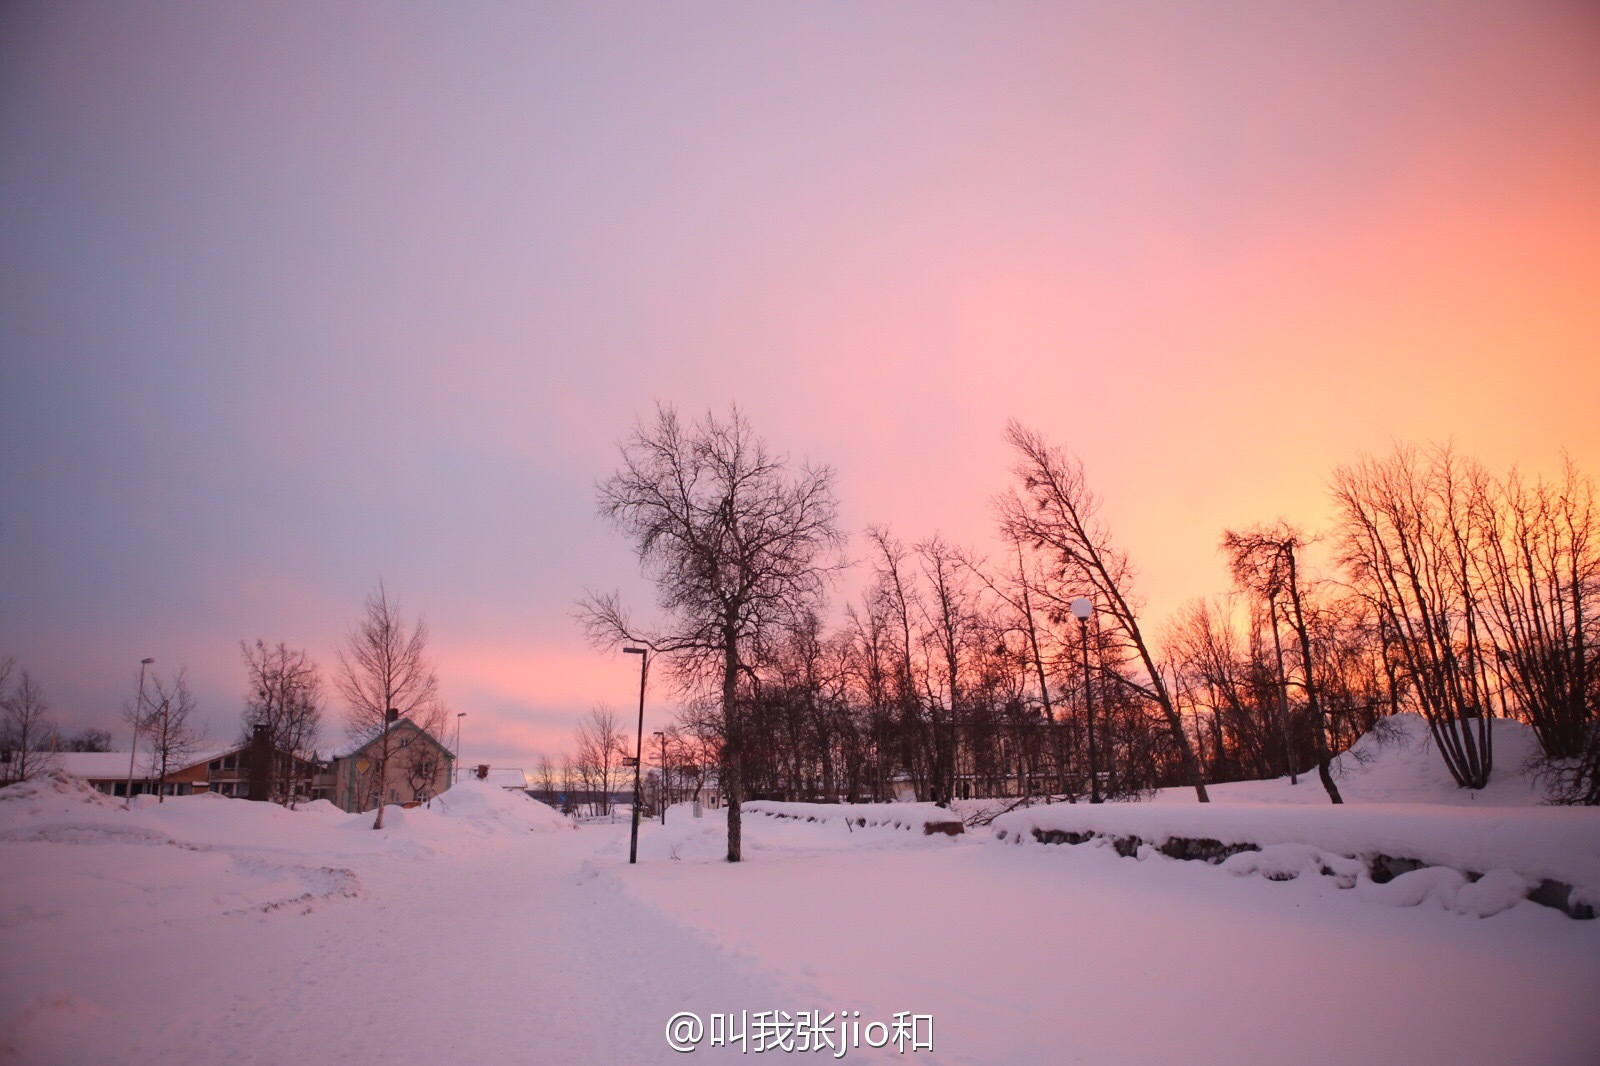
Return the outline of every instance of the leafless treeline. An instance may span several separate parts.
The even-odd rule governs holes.
[[[1482,788],[1494,768],[1490,718],[1512,716],[1534,727],[1561,792],[1568,801],[1600,801],[1600,669],[1594,599],[1600,579],[1592,484],[1569,463],[1555,481],[1493,475],[1447,448],[1407,449],[1338,469],[1332,479],[1337,522],[1328,530],[1307,533],[1280,520],[1222,534],[1220,547],[1235,579],[1226,594],[1186,605],[1149,637],[1129,562],[1101,518],[1080,461],[1015,424],[1007,433],[1017,459],[1011,487],[996,500],[1000,549],[983,559],[934,535],[908,544],[886,526],[866,533],[867,589],[830,624],[821,595],[797,596],[739,648],[738,662],[688,701],[671,735],[714,748],[737,722],[740,782],[747,797],[843,800],[1045,794],[1076,800],[1090,793],[1089,706],[1093,705],[1101,792],[1117,798],[1171,785],[1193,786],[1204,801],[1205,783],[1315,773],[1333,803],[1342,801],[1328,762],[1388,714],[1412,710],[1425,716],[1444,761],[1462,787]],[[1082,627],[1069,606],[1078,596],[1091,599],[1094,612]]]

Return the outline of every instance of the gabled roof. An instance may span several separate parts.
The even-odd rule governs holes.
[[[455,760],[455,755],[427,731],[418,726],[408,718],[402,717],[389,727],[391,734],[407,726],[415,734],[424,738],[444,753],[446,759]],[[381,732],[377,734],[342,753],[334,755],[334,759],[347,759],[356,757],[379,743],[382,738]]]

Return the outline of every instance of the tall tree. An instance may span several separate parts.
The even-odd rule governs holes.
[[[1600,515],[1596,512],[1593,484],[1568,458],[1558,481],[1537,480],[1531,484],[1514,472],[1478,504],[1487,525],[1475,571],[1484,592],[1485,614],[1496,645],[1494,667],[1500,676],[1502,700],[1509,691],[1537,735],[1546,758],[1554,760],[1574,758],[1584,750],[1586,738],[1600,714],[1600,670],[1596,669],[1596,637],[1600,635],[1600,612],[1592,605],[1600,593]]]
[[[1280,599],[1284,601],[1283,613],[1298,640],[1301,658],[1301,683],[1312,724],[1320,779],[1332,803],[1342,804],[1342,798],[1330,770],[1330,753],[1325,718],[1319,695],[1299,556],[1305,540],[1301,532],[1281,520],[1275,525],[1225,533],[1223,543],[1235,580],[1240,587],[1264,598],[1275,613]],[[1277,620],[1275,614],[1272,619],[1275,641]]]
[[[643,569],[654,580],[665,623],[660,629],[633,625],[617,594],[591,595],[582,605],[582,620],[593,643],[610,648],[620,641],[642,642],[664,657],[686,687],[710,685],[720,688],[721,771],[728,802],[728,862],[740,861],[744,738],[739,684],[759,663],[764,637],[822,596],[829,572],[842,565],[833,472],[829,467],[792,466],[786,457],[772,453],[736,406],[724,420],[711,413],[686,426],[671,407],[662,406],[651,425],[640,424],[621,448],[623,466],[599,486],[599,514],[633,543]]]
[[[384,799],[391,768],[392,747],[390,725],[400,718],[411,718],[414,723],[438,738],[444,712],[432,657],[427,653],[428,628],[422,619],[408,627],[397,604],[380,581],[379,588],[366,599],[362,617],[336,652],[335,686],[346,703],[346,730],[351,739],[363,743],[375,739],[379,742],[371,748],[373,790],[377,812],[373,829],[383,827]]]
[[[0,779],[7,781],[26,781],[54,768],[58,763],[53,743],[55,728],[49,716],[49,706],[40,687],[29,672],[24,669],[14,687],[7,684],[14,669],[13,659],[0,660],[0,745],[8,754],[10,762],[0,770]]]
[[[1009,424],[1007,438],[1017,453],[1016,485],[997,502],[1005,535],[1047,555],[1053,569],[1051,586],[1044,592],[1053,600],[1052,608],[1065,619],[1071,600],[1086,594],[1141,666],[1143,676],[1137,679],[1114,675],[1159,709],[1168,726],[1185,775],[1193,785],[1200,803],[1209,801],[1200,768],[1172,695],[1141,628],[1132,589],[1133,574],[1127,554],[1115,546],[1108,528],[1098,517],[1099,500],[1089,487],[1081,461],[1014,421]]]
[[[283,641],[269,647],[260,638],[252,645],[241,642],[240,647],[246,664],[248,692],[242,717],[246,740],[253,736],[256,728],[265,725],[273,754],[272,783],[274,797],[286,806],[292,806],[296,794],[293,785],[295,760],[313,758],[323,715],[321,674],[305,650],[290,650]]]
[[[158,801],[164,803],[166,782],[169,774],[184,767],[199,750],[204,741],[204,730],[191,721],[196,702],[187,683],[186,668],[181,668],[169,682],[156,673],[151,676],[151,690],[141,728],[150,749],[146,757],[147,777],[156,780]]]
[[[578,724],[575,741],[579,774],[583,776],[586,787],[594,796],[591,804],[594,815],[608,814],[611,804],[611,793],[616,775],[622,766],[628,750],[628,737],[620,728],[617,714],[611,707],[597,706]]]
[[[1341,511],[1339,551],[1355,587],[1374,609],[1449,772],[1461,787],[1481,790],[1490,779],[1493,751],[1486,696],[1485,623],[1481,592],[1473,581],[1473,559],[1481,557],[1486,531],[1481,506],[1482,470],[1443,446],[1424,455],[1404,447],[1383,461],[1369,458],[1334,472],[1334,498]]]

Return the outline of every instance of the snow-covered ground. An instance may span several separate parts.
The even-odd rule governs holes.
[[[678,1012],[695,1012],[705,1027],[697,1055],[755,1054],[751,1016],[745,1048],[707,1048],[712,1013],[819,1011],[835,1044],[850,1033],[903,1012],[932,1015],[933,1051],[901,1054],[846,1045],[845,1060],[903,1058],[929,1063],[1312,1062],[1591,1063],[1600,1057],[1600,924],[1527,902],[1490,877],[1412,893],[1416,901],[1370,897],[1407,879],[1347,890],[1288,851],[1242,852],[1221,867],[1093,846],[1017,846],[979,827],[957,837],[923,835],[916,805],[858,811],[757,804],[746,810],[746,862],[723,863],[725,822],[716,810],[697,820],[685,806],[641,827],[639,865],[628,866],[628,822],[576,827],[535,802],[469,781],[422,810],[390,810],[385,830],[321,804],[297,812],[202,796],[122,807],[65,781],[44,781],[0,792],[0,1056],[22,1062],[446,1062],[621,1063],[674,1061],[665,1026]],[[1524,831],[1475,843],[1471,831],[1435,847],[1545,860],[1577,878],[1600,852],[1600,812],[1422,806],[1427,789],[1408,785],[1407,802],[1353,804],[1343,812],[1367,818],[1348,833],[1431,833],[1440,816],[1522,818]],[[1063,817],[1209,818],[1212,838],[1258,832],[1275,810],[1248,794],[1235,803],[1052,806]],[[1501,897],[1504,909],[1449,907],[1466,890]],[[1399,783],[1395,748],[1366,765]],[[1324,818],[1324,808],[1280,808],[1277,815]]]

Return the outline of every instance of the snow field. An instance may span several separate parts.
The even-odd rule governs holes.
[[[859,1011],[862,1023],[905,1011],[934,1015],[934,1052],[893,1058],[924,1063],[1203,1063],[1403,1061],[1593,1063],[1600,1045],[1600,927],[1523,901],[1535,877],[1563,876],[1591,892],[1597,843],[1590,811],[1415,803],[1429,792],[1400,783],[1392,744],[1362,766],[1414,800],[1344,806],[1257,801],[1046,806],[1014,811],[957,837],[923,835],[921,824],[950,817],[929,805],[747,804],[744,863],[726,864],[726,812],[677,806],[640,826],[638,865],[628,865],[629,820],[579,828],[541,804],[473,782],[412,811],[388,810],[385,831],[321,803],[297,811],[204,796],[125,808],[59,777],[0,792],[0,1062],[269,1063],[334,1056],[353,1061],[675,1062],[663,1028],[676,1012]],[[1042,847],[1032,831],[1141,837],[1129,858],[1110,844]],[[1360,854],[1381,845],[1389,856],[1435,862],[1377,884]],[[1210,839],[1217,865],[1168,859],[1158,841]],[[853,1047],[846,1060],[887,1061],[891,1055]],[[702,1045],[695,1055],[749,1057]]]

